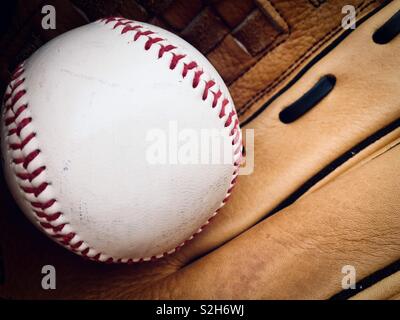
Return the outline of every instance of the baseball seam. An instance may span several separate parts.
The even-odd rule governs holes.
[[[86,242],[75,232],[62,212],[60,203],[56,199],[54,190],[46,176],[46,167],[44,163],[29,107],[24,74],[24,62],[17,67],[6,90],[4,101],[3,119],[6,130],[7,144],[14,175],[20,190],[31,209],[38,225],[51,237],[59,243],[74,252],[88,259],[110,263],[129,263],[153,260],[174,253],[203,230],[228,200],[236,181],[242,156],[242,141],[237,114],[228,99],[224,97],[221,90],[213,91],[217,83],[209,78],[195,61],[184,62],[185,54],[178,53],[179,48],[169,43],[166,39],[158,37],[156,33],[130,20],[119,17],[111,17],[97,21],[106,25],[114,21],[113,29],[120,30],[120,34],[134,32],[133,42],[142,37],[148,37],[143,49],[147,51],[154,45],[159,45],[158,60],[170,54],[170,60],[169,69],[173,70],[182,64],[182,77],[184,78],[191,73],[193,74],[192,86],[194,89],[201,85],[205,85],[201,99],[206,102],[210,94],[213,94],[211,108],[220,108],[218,116],[224,123],[224,127],[229,130],[232,141],[233,154],[235,167],[229,188],[220,206],[206,222],[188,239],[170,251],[155,256],[138,258],[116,258],[96,250]]]

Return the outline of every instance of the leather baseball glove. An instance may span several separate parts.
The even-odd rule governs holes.
[[[159,1],[75,1],[50,1],[57,9],[60,29],[47,31],[40,29],[40,1],[20,2],[9,9],[15,16],[1,28],[8,33],[0,40],[2,80],[6,84],[10,70],[35,49],[57,34],[105,15],[118,14],[159,25],[181,35],[203,52],[219,71],[229,86],[241,120],[246,144],[246,170],[252,174],[241,175],[228,203],[205,230],[176,253],[163,259],[130,265],[102,264],[84,260],[50,241],[30,224],[15,205],[2,179],[0,183],[0,245],[1,249],[0,294],[1,298],[58,299],[325,299],[332,298],[400,299],[400,115],[400,1],[318,0],[285,1],[281,0]],[[42,290],[42,268],[47,264],[56,268],[57,286],[55,290]],[[348,13],[355,12],[355,28],[344,28],[347,6]]]

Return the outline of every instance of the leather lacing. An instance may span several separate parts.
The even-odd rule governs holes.
[[[288,124],[295,121],[314,107],[325,97],[332,91],[336,83],[336,77],[333,75],[322,76],[316,84],[296,101],[282,110],[279,114],[279,118],[282,123]],[[387,44],[395,38],[400,32],[400,11],[399,11],[374,32],[372,38],[375,43],[383,45],[383,44]]]
[[[400,32],[400,11],[398,11],[386,22],[378,29],[375,31],[372,38],[375,43],[383,45],[383,44],[387,44],[393,40]]]

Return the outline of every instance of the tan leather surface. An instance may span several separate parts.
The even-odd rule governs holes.
[[[68,30],[105,16],[120,15],[140,21],[147,21],[165,28],[182,36],[208,57],[228,84],[240,116],[243,121],[252,114],[258,106],[253,103],[259,100],[264,102],[278,86],[284,83],[314,54],[341,31],[342,7],[346,5],[355,5],[359,18],[379,5],[383,0],[324,0],[320,1],[306,0],[161,0],[154,1],[140,0],[123,1],[119,0],[67,0],[17,0],[16,5],[17,14],[9,24],[4,35],[0,39],[0,74],[3,88],[10,72],[21,61],[50,39]],[[41,7],[45,4],[53,5],[57,13],[57,30],[42,30],[41,25],[42,14]]]
[[[388,14],[375,17],[367,24],[361,26],[338,47],[315,66],[294,86],[265,110],[258,118],[244,128],[255,130],[255,171],[251,176],[240,176],[234,196],[213,223],[213,227],[206,231],[197,239],[196,246],[198,254],[203,253],[207,248],[219,245],[227,239],[247,229],[268,213],[309,178],[343,153],[376,131],[400,117],[400,108],[397,101],[396,93],[400,85],[400,80],[397,76],[399,59],[398,50],[398,39],[384,47],[374,44],[371,38],[374,30],[392,15]],[[325,74],[333,74],[338,78],[334,91],[315,108],[293,124],[287,125],[281,123],[278,117],[279,112],[307,91]],[[206,242],[203,250],[201,241]],[[384,66],[379,62],[384,58]]]
[[[318,7],[311,5],[309,0],[297,1],[295,5],[290,1],[269,1],[279,15],[285,22],[287,26],[287,32],[283,32],[267,52],[244,74],[231,83],[230,88],[242,119],[248,118],[259,106],[255,103],[265,101],[278,86],[288,80],[298,68],[335,36],[342,31],[341,22],[343,15],[339,13],[344,5],[353,5],[357,8],[359,16],[379,4],[375,1],[326,1]]]
[[[360,166],[339,177],[323,188],[311,194],[256,226],[221,248],[178,271],[175,259],[133,266],[113,266],[82,262],[79,258],[73,259],[71,254],[62,250],[43,237],[42,249],[49,250],[45,253],[36,251],[36,257],[29,252],[30,246],[28,242],[16,245],[31,257],[18,255],[9,263],[20,269],[15,274],[15,279],[9,279],[9,285],[0,291],[5,297],[36,298],[219,298],[327,298],[339,290],[342,278],[341,269],[343,265],[351,264],[357,268],[358,276],[363,277],[399,258],[400,220],[398,214],[400,204],[397,198],[400,187],[396,174],[400,168],[400,138]],[[53,291],[39,290],[40,276],[40,263],[54,264],[57,269],[58,289]],[[376,179],[382,183],[376,184]]]
[[[0,184],[0,240],[5,262],[5,284],[0,286],[0,297],[39,298],[303,298],[328,298],[341,290],[341,266],[349,264],[354,265],[360,279],[400,259],[400,200],[398,196],[400,189],[399,171],[400,167],[400,129],[396,129],[360,152],[317,184],[294,204],[263,220],[268,213],[300,187],[311,177],[345,152],[400,117],[400,106],[398,102],[400,54],[400,37],[396,38],[387,45],[379,46],[372,41],[372,33],[400,9],[400,1],[394,1],[358,28],[336,48],[313,67],[292,87],[244,128],[255,130],[255,172],[248,176],[241,176],[229,202],[208,228],[179,252],[163,260],[131,266],[117,265],[102,265],[85,261],[52,243],[30,225],[13,203],[3,183]],[[288,125],[279,122],[278,113],[311,88],[322,75],[333,74],[338,79],[334,90],[313,109],[295,122]],[[57,272],[57,290],[47,291],[41,289],[41,267],[46,264],[55,265]],[[325,3],[317,7],[306,1],[315,10],[323,10]],[[282,64],[279,72],[284,73],[286,69]],[[255,103],[254,111],[262,105]]]
[[[359,293],[351,298],[353,300],[382,300],[387,299],[400,300],[400,272],[396,272],[390,276],[385,278],[379,282],[363,291]]]
[[[396,196],[400,190],[400,181],[395,177],[400,167],[400,139],[392,149],[386,150],[361,167],[345,175],[267,220],[262,222],[228,244],[161,282],[160,286],[155,289],[162,298],[171,294],[163,288],[179,287],[179,292],[173,297],[184,298],[211,298],[302,299],[329,298],[333,293],[341,290],[342,266],[348,264],[355,266],[359,276],[364,277],[379,267],[383,267],[399,258],[400,231],[399,202]],[[383,182],[378,185],[372,182],[378,179]],[[169,286],[164,285],[169,282]]]
[[[391,296],[391,300],[400,300],[400,294],[398,294],[392,297]]]

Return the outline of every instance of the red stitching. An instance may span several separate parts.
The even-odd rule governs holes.
[[[108,24],[109,21],[113,21],[116,19],[113,17],[103,17],[105,18],[101,18],[100,21],[106,23],[104,24]]]
[[[215,94],[215,92],[213,92],[214,98],[212,104],[212,108],[215,108],[217,105],[218,101],[222,95],[222,91],[218,90]]]
[[[72,240],[76,235],[76,234],[72,232],[65,235],[57,235],[55,238],[59,239],[60,243],[64,244],[64,245],[68,246]],[[63,229],[59,230],[55,230],[53,227],[53,231],[55,232],[59,232]],[[65,225],[65,224],[61,226],[64,227]]]
[[[228,118],[225,123],[225,127],[227,127],[232,123],[232,119],[234,115],[235,117],[235,112],[233,111],[231,111],[228,116]]]
[[[83,240],[70,244],[76,235],[73,231],[66,234],[61,233],[68,222],[57,225],[52,224],[63,216],[63,212],[45,212],[54,206],[56,199],[42,201],[37,200],[29,202],[33,208],[34,215],[46,221],[37,221],[44,229],[53,231],[52,237],[62,244],[69,247],[73,251],[77,252],[83,256],[92,260],[100,260],[102,253],[98,253],[92,257],[87,256],[91,249]],[[113,29],[123,26],[120,33],[135,32],[134,42],[144,35],[148,38],[144,45],[144,49],[148,50],[155,44],[159,45],[158,58],[162,58],[167,52],[171,53],[170,69],[175,69],[180,62],[187,56],[173,52],[177,47],[170,44],[163,44],[164,39],[160,37],[150,37],[155,33],[149,30],[141,31],[143,26],[137,25],[133,26],[131,21],[123,18],[111,17],[100,20],[107,24],[114,21]],[[20,79],[24,72],[23,63],[16,70],[12,78],[13,84],[9,86],[11,92],[5,94],[4,101],[12,100],[6,107],[6,111],[10,110],[14,114],[4,120],[7,126],[16,126],[8,129],[8,136],[16,135],[21,140],[21,131],[32,122],[32,117],[26,117],[17,123],[16,119],[28,108],[27,104],[20,105],[15,113],[13,109],[16,104],[26,93],[26,89],[15,91],[24,83],[25,78]],[[21,165],[25,172],[16,172],[16,176],[22,181],[31,182],[46,170],[46,166],[40,166],[31,172],[27,171],[29,164],[39,156],[41,150],[37,149],[24,156],[15,156],[12,160],[15,165]],[[202,97],[203,101],[208,98],[209,92],[213,93],[212,108],[216,107],[220,99],[223,99],[219,115],[222,119],[226,114],[226,109],[229,102],[223,95],[221,90],[214,92],[211,88],[216,84],[214,80],[204,81],[205,85]],[[182,77],[184,78],[193,70],[193,79],[192,84],[193,88],[197,88],[204,73],[195,61],[183,62]],[[134,259],[126,259],[126,263],[130,263],[153,260],[179,250],[185,244],[192,239],[206,227],[218,211],[191,237],[175,248],[156,256]],[[235,121],[230,134],[232,138],[232,145],[236,145],[240,138],[239,122],[236,113],[232,108],[224,124],[226,128],[231,125],[235,116]],[[32,195],[36,198],[50,186],[49,182],[45,181],[36,186],[20,185],[21,190],[27,194]],[[30,132],[20,143],[9,143],[9,150],[22,150],[36,136],[34,132]],[[236,182],[239,160],[234,163],[236,167],[230,187],[221,204],[225,204]],[[122,262],[122,258],[116,259],[108,256],[105,263]],[[241,142],[233,154],[241,154]],[[86,248],[79,252],[78,249],[84,244]]]
[[[24,162],[24,158],[14,158],[13,161],[13,163],[17,165],[23,163]]]
[[[14,143],[10,144],[10,148],[13,150],[17,150],[21,149],[22,150],[26,145],[27,144],[36,136],[36,133],[31,133],[20,143]]]
[[[18,178],[19,178],[22,180],[28,180],[31,182],[44,171],[45,171],[46,167],[44,166],[42,166],[35,170],[31,173],[25,173],[27,172],[22,173],[18,173],[16,174]]]
[[[184,63],[184,67],[182,73],[183,78],[185,78],[188,72],[189,71],[197,67],[198,66],[196,62],[194,61],[189,62],[191,63]]]
[[[43,167],[38,168],[31,173],[27,172],[17,173],[17,177],[21,179],[22,180],[29,180],[29,182],[32,182],[33,178],[34,179],[45,170],[46,170],[46,166],[41,166]]]
[[[26,91],[24,89],[19,91],[14,95],[13,96],[12,100],[11,98],[11,104],[6,108],[8,109],[12,108],[18,101],[21,97],[25,95]]]
[[[154,34],[154,32],[148,30],[143,32],[139,30],[140,31],[137,31],[133,39],[135,41],[136,41],[142,36],[148,36]]]
[[[67,223],[64,223],[57,226],[53,226],[51,223],[45,222],[40,222],[40,225],[45,229],[50,229],[54,231],[56,233],[61,232]],[[69,237],[67,234],[67,236],[63,236],[63,239],[72,239],[75,234],[74,235]]]
[[[18,136],[19,136],[22,130],[23,129],[29,124],[32,122],[32,118],[30,117],[26,118],[25,118],[20,121],[17,125],[16,132]]]
[[[132,31],[143,27],[139,25],[133,27],[129,25],[128,25],[126,26],[122,29],[121,34],[123,34],[129,31]]]
[[[26,170],[28,166],[40,153],[40,150],[36,149],[38,150],[35,150],[29,153],[25,158],[23,162],[23,166]]]
[[[176,47],[172,45],[165,45],[167,46],[161,45],[159,51],[158,58],[162,58],[165,52],[168,52],[177,48],[178,47]]]
[[[114,25],[113,29],[115,29],[119,26],[123,25],[127,25],[129,22],[130,21],[126,22],[123,22],[119,21]]]
[[[44,218],[45,219],[49,222],[57,220],[62,214],[63,213],[59,212],[52,214],[46,214],[45,212],[41,211],[34,210],[35,214],[40,218]]]
[[[215,85],[215,81],[211,80],[210,80],[206,82],[205,88],[203,94],[202,99],[205,100],[207,99],[209,90]]]
[[[186,55],[180,54],[178,54],[172,53],[173,56],[171,60],[169,68],[172,70],[174,70],[178,63],[181,59],[185,58]]]
[[[78,241],[76,244],[70,245],[72,249],[78,249],[83,243],[83,241]]]
[[[145,50],[149,50],[153,44],[157,43],[164,40],[165,39],[161,38],[157,37],[158,38],[154,38],[148,37],[150,38],[146,41],[145,46]]]
[[[113,262],[113,258],[109,257],[111,258],[108,258],[105,262],[105,263],[110,264]]]
[[[13,94],[9,93],[6,92],[3,99],[3,104],[5,105],[8,100],[12,95]]]
[[[75,235],[73,232],[66,235],[59,235],[58,232],[61,232],[66,224],[62,224],[57,226],[52,225],[51,222],[56,221],[62,214],[61,212],[53,213],[45,213],[44,211],[53,206],[56,201],[57,200],[53,199],[45,202],[35,201],[30,201],[31,206],[41,210],[32,210],[38,218],[44,219],[48,222],[39,222],[42,227],[46,229],[51,229],[55,234],[51,236],[59,240],[59,242],[67,246]],[[10,117],[5,120],[6,125],[16,124],[16,128],[9,129],[8,136],[16,134],[20,138],[21,130],[33,121],[31,117],[25,118],[18,123],[15,123],[16,119],[28,108],[27,103],[18,107],[17,111]],[[12,99],[7,109],[13,112],[13,108],[20,98],[26,94],[26,90],[21,90],[15,93],[16,89],[24,82],[25,78],[16,80],[23,74],[24,70],[21,66],[16,72],[12,78],[17,81],[11,86],[11,93],[6,97]],[[33,194],[36,198],[48,188],[49,184],[48,182],[42,182],[38,187],[20,185],[21,190],[27,194]],[[13,161],[16,165],[22,164],[23,168],[27,169],[28,165],[39,155],[40,150],[36,150],[29,153],[27,156],[13,159]],[[32,173],[26,172],[17,172],[16,176],[24,181],[28,180],[30,182],[46,170],[46,166],[41,166],[33,171]],[[35,131],[27,135],[20,143],[9,143],[9,148],[12,150],[22,150],[36,135]],[[74,244],[76,245],[70,246],[74,249],[78,248],[83,242]]]
[[[15,78],[14,80],[11,80],[11,82],[8,87],[10,90],[10,92],[5,94],[3,101],[3,104],[4,102],[6,112],[15,104],[20,97],[17,97],[19,96],[15,94],[16,89],[25,81],[24,77],[23,79],[16,80],[19,78]],[[23,91],[23,90],[17,94],[23,95],[25,94]],[[12,99],[11,103],[7,103],[10,98]],[[14,81],[17,80],[13,85],[12,81]]]
[[[18,129],[14,128],[9,130],[7,135],[10,136],[17,133],[17,130]]]
[[[228,105],[229,102],[225,97],[222,103],[221,110],[219,116],[221,118],[222,118],[226,115],[225,111],[227,110],[225,110],[227,105]]]
[[[49,184],[47,182],[43,182],[37,187],[21,187],[23,191],[29,194],[34,194],[35,197],[37,197],[46,189]]]
[[[23,78],[19,80],[14,84],[12,85],[12,89],[13,91],[17,89],[20,85],[22,85],[23,82],[24,84],[25,78]]]
[[[13,117],[6,118],[5,121],[5,125],[8,126],[13,123],[14,123],[15,119],[14,115]]]
[[[196,70],[194,76],[192,86],[193,88],[197,88],[198,84],[199,85],[201,77],[204,72],[201,70]]]
[[[98,261],[100,257],[101,254],[99,253],[97,254],[93,257],[92,258],[93,260]]]
[[[12,81],[20,77],[24,71],[25,70],[21,67],[23,66],[19,66],[11,78]]]
[[[231,136],[235,135],[232,141],[232,145],[235,145],[239,139],[240,137],[240,132],[241,131],[237,130],[238,125],[237,127],[236,122],[238,120],[235,120],[234,130],[233,128],[231,132]],[[236,134],[234,133],[236,132]]]
[[[56,201],[56,199],[52,199],[46,202],[31,202],[31,205],[36,208],[43,210],[49,209]]]
[[[21,113],[27,109],[27,105],[25,104],[23,105],[22,105],[19,107],[15,113],[15,114],[14,118],[17,119]]]

